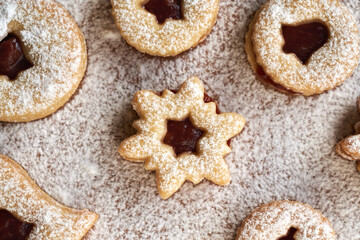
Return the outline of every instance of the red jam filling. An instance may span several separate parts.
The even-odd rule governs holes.
[[[306,64],[312,54],[322,47],[328,40],[329,36],[329,31],[327,27],[323,24],[319,22],[313,22],[295,26],[283,25],[282,28],[282,32],[285,42],[282,50],[286,53],[294,53],[297,57],[302,63],[302,64]],[[281,91],[293,94],[300,94],[291,90],[290,90],[279,84],[274,82],[266,73],[262,67],[259,64],[257,67],[257,76],[264,82],[280,90]]]
[[[191,122],[189,118],[179,121],[168,120],[167,125],[167,132],[163,140],[164,143],[173,147],[174,151],[177,156],[185,152],[189,152],[196,153],[196,147],[197,141],[201,138],[204,133],[203,131],[195,127]],[[204,94],[204,103],[213,102],[215,101],[205,93]],[[221,113],[216,103],[216,113],[219,114]],[[230,146],[230,140],[226,143]],[[178,91],[170,90],[175,93]]]
[[[163,24],[167,19],[183,19],[183,15],[182,11],[181,0],[149,0],[143,7],[149,12],[155,15],[159,24]]]
[[[196,153],[196,142],[200,139],[204,132],[196,128],[191,122],[189,118],[182,121],[178,121],[168,120],[167,125],[167,131],[166,135],[163,140],[164,143],[173,147],[176,155],[180,155],[182,153],[187,152],[191,152]]]
[[[288,232],[286,236],[280,238],[277,240],[295,240],[294,235],[295,237],[295,233],[297,232],[297,229],[293,227],[291,227]]]
[[[0,210],[0,240],[26,240],[34,226],[31,224],[25,223],[18,220],[9,212],[5,210]]]
[[[282,50],[286,53],[294,53],[303,64],[306,64],[312,54],[322,47],[328,40],[329,36],[329,29],[323,23],[317,22],[308,23],[295,26],[283,25],[282,28],[282,32],[284,39],[285,43]]]
[[[15,80],[19,72],[23,71],[33,66],[26,58],[22,50],[21,43],[20,39],[10,33],[7,37],[0,42],[0,75],[6,75],[11,80]]]
[[[299,94],[295,92],[286,88],[279,84],[274,82],[265,72],[262,67],[258,65],[257,70],[257,75],[263,82],[268,84],[281,91],[293,94]]]

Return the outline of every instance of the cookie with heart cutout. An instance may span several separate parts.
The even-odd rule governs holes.
[[[326,0],[322,1],[312,0],[268,0],[255,15],[247,33],[245,47],[248,59],[254,72],[261,81],[283,92],[308,96],[321,93],[339,85],[352,74],[358,63],[360,54],[359,29],[355,19],[347,7],[338,0]]]

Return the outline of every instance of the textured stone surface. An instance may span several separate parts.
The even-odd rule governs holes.
[[[352,125],[359,120],[356,108],[356,98],[360,92],[359,80],[360,68],[342,85],[336,89],[314,97],[288,96],[264,86],[255,78],[247,61],[244,49],[244,37],[251,18],[264,0],[221,1],[218,20],[211,34],[197,47],[176,57],[164,59],[141,54],[127,44],[121,37],[112,19],[110,2],[106,0],[84,0],[80,1],[58,0],[66,7],[82,29],[87,40],[89,61],[87,73],[77,92],[65,106],[50,117],[30,123],[0,123],[0,152],[9,156],[19,162],[45,191],[64,204],[78,208],[88,208],[100,214],[100,218],[86,239],[235,239],[237,229],[245,217],[258,205],[274,200],[290,199],[304,202],[323,212],[333,225],[339,239],[360,239],[360,174],[356,172],[355,164],[338,157],[334,150],[336,143],[345,136],[353,133]],[[124,161],[117,152],[120,142],[135,132],[131,125],[136,116],[130,105],[134,93],[141,89],[161,90],[165,88],[176,89],[185,79],[196,74],[205,84],[205,89],[217,101],[224,112],[234,111],[244,116],[248,122],[243,132],[232,141],[233,152],[226,157],[233,180],[229,186],[223,187],[204,181],[195,187],[190,183],[185,183],[181,189],[165,202],[158,194],[153,172],[145,171],[142,164]],[[360,22],[360,1],[350,0],[344,3],[350,7]]]

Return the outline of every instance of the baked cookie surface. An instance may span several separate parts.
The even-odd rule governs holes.
[[[125,40],[131,45],[141,52],[147,53],[151,55],[164,56],[173,56],[194,47],[204,40],[211,30],[216,21],[219,8],[219,0],[196,1],[190,0],[173,1],[165,0],[111,0],[113,8],[112,12],[114,16],[116,24]],[[175,2],[179,3],[179,13],[172,17],[167,18],[162,15],[157,16],[153,13],[159,12],[158,8],[164,8],[161,4],[166,6]],[[147,10],[149,3],[154,7]]]
[[[0,43],[2,60],[0,67],[7,68],[12,67],[21,71],[12,72],[8,75],[3,75],[0,68],[0,121],[13,122],[23,122],[35,120],[47,116],[63,106],[76,90],[85,72],[87,60],[86,47],[85,41],[82,33],[67,11],[59,4],[51,0],[5,0],[0,2]],[[7,36],[15,36],[18,40],[16,47],[21,49],[30,66],[26,68],[13,67],[13,59],[19,52],[14,51],[14,45],[9,44]],[[4,58],[10,66],[4,66]]]
[[[312,0],[269,0],[255,15],[247,31],[245,48],[247,56],[255,74],[264,82],[284,92],[295,94],[310,95],[322,93],[339,85],[352,74],[358,63],[360,53],[359,28],[355,19],[347,7],[337,0],[316,1]]]
[[[119,148],[119,153],[126,159],[133,161],[145,161],[145,169],[156,171],[159,192],[162,198],[166,199],[179,189],[186,179],[196,184],[205,178],[219,185],[227,185],[230,181],[230,172],[223,157],[231,152],[231,148],[226,142],[231,138],[240,133],[245,124],[245,119],[237,113],[217,113],[217,107],[214,102],[205,100],[203,83],[196,77],[192,77],[183,83],[179,90],[175,93],[165,89],[160,96],[153,92],[144,90],[137,93],[133,100],[133,107],[141,118],[132,124],[138,133],[122,142]],[[180,126],[173,126],[178,122]],[[175,129],[171,131],[170,125]]]
[[[62,109],[48,118],[23,124],[0,123],[0,152],[12,157],[25,168],[38,185],[54,198],[68,206],[91,209],[101,216],[83,240],[132,239],[196,239],[235,240],[238,228],[245,217],[260,204],[277,199],[296,199],[309,204],[323,213],[330,220],[339,240],[352,239],[360,233],[360,213],[359,209],[360,175],[355,171],[354,163],[342,159],[333,151],[340,137],[352,134],[354,123],[360,120],[355,107],[356,98],[359,94],[360,67],[356,69],[353,76],[344,82],[342,86],[313,97],[295,97],[265,88],[254,75],[244,53],[244,39],[250,19],[266,0],[220,1],[220,10],[214,31],[209,35],[206,43],[174,58],[158,58],[138,53],[122,39],[111,15],[111,4],[109,0],[58,0],[74,18],[86,36],[89,58],[87,72],[78,95]],[[130,125],[138,118],[131,104],[134,94],[141,89],[148,89],[160,92],[164,89],[177,89],[185,79],[196,74],[203,80],[207,94],[217,101],[222,112],[236,112],[247,118],[246,126],[237,138],[232,139],[232,152],[225,158],[231,174],[231,184],[221,187],[206,180],[195,186],[187,180],[177,192],[165,201],[160,198],[155,179],[155,173],[144,169],[143,164],[123,160],[117,151],[121,141],[137,133]],[[343,2],[353,13],[360,23],[360,1],[348,0]]]
[[[238,231],[237,240],[311,240],[335,240],[335,232],[331,226],[329,221],[318,211],[314,209],[309,205],[293,201],[275,201],[268,204],[261,205],[252,212],[243,222]]]
[[[0,237],[7,239],[18,235],[20,239],[36,240],[41,239],[55,240],[56,239],[80,240],[89,230],[98,219],[98,215],[87,210],[77,210],[64,206],[53,199],[39,188],[29,176],[24,169],[7,156],[0,155]]]
[[[355,130],[355,134],[347,137],[343,139],[337,144],[336,149],[335,147],[337,153],[342,157],[349,160],[354,161],[359,161],[360,159],[360,122],[359,122],[354,125]],[[357,102],[357,106],[359,114],[360,112],[360,98],[358,97]],[[358,162],[357,165],[358,171],[360,171],[360,162]]]

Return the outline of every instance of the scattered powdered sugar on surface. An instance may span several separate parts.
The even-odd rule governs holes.
[[[289,199],[304,202],[319,210],[328,218],[336,232],[339,240],[360,240],[360,176],[355,167],[355,163],[343,159],[335,153],[334,148],[341,139],[353,133],[353,125],[359,121],[355,100],[360,93],[359,79],[360,68],[340,86],[335,89],[314,97],[288,96],[265,86],[256,79],[246,58],[244,48],[244,37],[253,15],[265,1],[261,0],[221,1],[218,19],[211,33],[201,45],[174,58],[151,57],[140,53],[131,47],[122,39],[111,15],[111,3],[107,0],[84,0],[80,1],[60,0],[76,19],[87,40],[89,64],[86,75],[74,97],[61,109],[45,119],[27,123],[0,123],[0,152],[11,157],[24,167],[40,187],[66,205],[77,208],[87,208],[101,215],[86,239],[209,239],[234,240],[243,219],[257,206],[275,200]],[[158,194],[154,173],[144,169],[144,164],[130,162],[121,158],[117,151],[121,141],[136,133],[131,123],[138,118],[130,105],[134,94],[143,88],[159,92],[165,89],[175,89],[190,76],[197,76],[203,81],[207,93],[218,102],[221,111],[240,113],[247,121],[244,130],[231,141],[232,152],[225,158],[230,170],[232,180],[228,186],[222,187],[205,180],[196,186],[187,181],[170,199],[162,200]],[[343,3],[354,12],[356,19],[360,23],[360,1],[349,0]],[[93,166],[89,172],[86,166]]]
[[[353,16],[343,4],[339,4],[337,0],[304,0],[298,1],[296,7],[292,4],[293,0],[273,0],[268,2],[259,15],[258,20],[254,25],[253,41],[257,59],[261,66],[266,69],[267,74],[276,81],[287,87],[299,85],[298,92],[303,92],[309,88],[324,91],[339,84],[351,74],[354,68],[358,64],[360,47],[359,38],[359,29]],[[281,24],[291,25],[308,21],[322,21],[329,29],[330,35],[327,43],[312,55],[307,65],[302,65],[293,54],[286,54],[282,51],[283,39],[281,32]]]
[[[147,2],[146,0],[142,1],[136,0],[112,0],[114,8],[114,15],[123,34],[129,42],[136,46],[143,51],[146,50],[155,54],[169,55],[168,51],[175,52],[180,52],[185,50],[198,43],[209,31],[214,22],[214,16],[218,10],[218,0],[183,0],[183,7],[184,19],[180,20],[168,20],[162,25],[158,24],[155,16],[143,8],[142,4]]]
[[[34,66],[20,73],[15,81],[10,81],[3,76],[0,79],[0,115],[12,116],[15,114],[23,115],[29,112],[41,112],[55,104],[70,93],[79,82],[77,74],[83,66],[82,59],[86,51],[82,46],[82,42],[76,31],[76,27],[64,9],[59,7],[49,0],[35,0],[27,1],[23,0],[9,1],[0,1],[0,13],[5,12],[5,16],[10,16],[4,19],[0,18],[0,24],[5,23],[6,30],[10,33],[15,32],[28,50],[28,59],[32,62]],[[11,25],[7,27],[9,21],[19,23],[15,27]],[[0,25],[0,33],[4,27]],[[16,7],[16,12],[14,12],[14,4]]]
[[[8,27],[7,26],[9,22],[10,22],[14,15],[16,10],[16,5],[13,1],[9,0],[3,0],[2,4],[3,4],[4,7],[0,7],[0,41],[7,35],[7,31]]]

